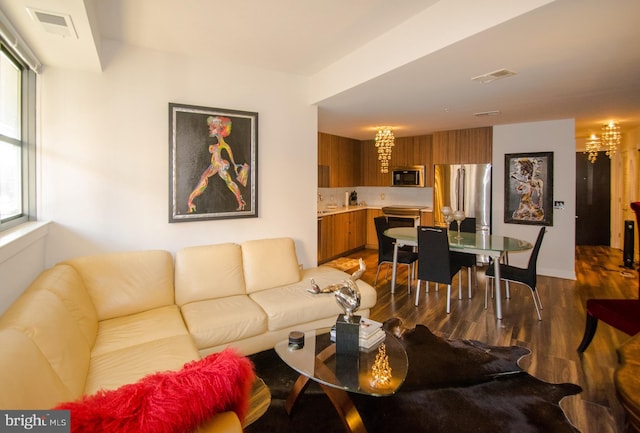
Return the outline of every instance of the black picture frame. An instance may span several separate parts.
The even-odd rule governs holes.
[[[536,153],[525,153],[505,154],[504,195],[505,199],[504,210],[504,223],[553,226],[553,152],[538,152]]]
[[[169,103],[169,223],[205,220],[258,217],[257,153],[258,149],[258,113],[252,112]]]

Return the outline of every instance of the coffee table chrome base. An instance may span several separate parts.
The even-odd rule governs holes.
[[[322,390],[329,398],[337,412],[342,422],[346,432],[351,433],[365,433],[367,432],[362,419],[357,409],[346,391],[324,385],[319,383]],[[291,415],[296,403],[301,395],[303,394],[310,382],[309,378],[301,374],[294,384],[285,402],[285,409],[288,415]]]
[[[356,407],[346,391],[325,385],[318,382],[322,390],[329,398],[337,412],[347,433],[367,433],[364,423]],[[311,380],[309,377],[301,374],[296,381],[291,389],[285,402],[285,410],[290,416],[299,398],[307,388]],[[336,345],[332,344],[322,351],[316,357],[316,368],[324,368],[324,362],[330,357],[335,355]]]

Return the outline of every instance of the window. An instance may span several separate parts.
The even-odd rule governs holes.
[[[0,231],[12,227],[35,217],[35,172],[34,168],[35,120],[35,73],[27,67],[4,45],[0,42]]]

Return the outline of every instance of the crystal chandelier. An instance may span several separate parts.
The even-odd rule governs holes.
[[[389,127],[382,127],[378,129],[375,138],[375,145],[378,150],[378,158],[380,162],[380,169],[381,173],[388,173],[388,169],[391,158],[392,147],[394,146],[394,137],[392,129]]]
[[[588,158],[591,163],[595,163],[598,155],[598,151],[600,150],[600,140],[595,134],[591,134],[591,135],[586,142],[584,154],[588,154]]]
[[[601,140],[601,144],[606,151],[606,155],[612,158],[616,151],[618,145],[620,144],[621,138],[620,128],[616,122],[611,121],[604,125],[602,129]]]

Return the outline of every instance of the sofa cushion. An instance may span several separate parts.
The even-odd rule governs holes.
[[[201,358],[190,336],[172,336],[101,354],[92,357],[89,372],[86,378],[86,385],[83,393],[89,395],[101,389],[115,389],[125,384],[134,382],[149,374],[160,371],[180,369],[185,363]]]
[[[0,328],[7,329],[14,329],[22,333],[33,341],[60,379],[74,396],[81,395],[85,382],[86,375],[89,369],[90,347],[82,331],[60,299],[52,292],[45,290],[30,290],[18,298],[0,318]]]
[[[251,294],[250,297],[268,314],[268,331],[275,331],[300,324],[337,315],[343,312],[332,293],[311,294],[307,291],[311,286],[310,279],[312,278],[322,288],[339,283],[350,275],[330,267],[321,266],[303,271],[303,280],[297,283]],[[377,299],[375,289],[363,281],[356,281],[361,293],[361,301],[360,310],[368,309],[375,305]]]
[[[217,413],[232,410],[237,412],[240,419],[244,418],[248,405],[249,395],[254,378],[253,365],[247,358],[241,357],[231,350],[226,350],[220,353],[213,354],[201,360],[190,362],[178,371],[159,372],[145,377],[138,382],[125,385],[116,390],[101,391],[94,395],[84,397],[78,401],[61,404],[56,409],[71,410],[71,433],[90,432],[103,433],[178,433],[191,431]]]
[[[133,251],[75,258],[64,262],[78,271],[83,280],[97,312],[98,320],[103,320],[174,304],[174,287],[173,258],[168,251]]]
[[[297,283],[253,293],[249,296],[267,313],[269,331],[275,331],[299,324],[338,315],[343,312],[332,293],[311,294],[307,290],[312,286],[308,278]],[[336,269],[328,268],[326,272],[318,267],[319,270],[313,273],[315,281],[322,287],[344,280],[347,274]],[[367,293],[361,301],[361,308],[369,308],[376,302],[371,303],[371,296]]]
[[[175,262],[175,296],[176,304],[181,306],[187,303],[202,300],[245,294],[241,246],[237,244],[227,243],[223,244],[191,247],[183,248],[176,253]]]
[[[46,358],[30,337],[23,333],[14,329],[0,329],[0,408],[7,410],[45,410],[60,402],[75,398],[80,394],[71,392],[69,388],[64,385]]]
[[[300,269],[297,258],[294,241],[290,238],[276,238],[247,241],[241,244],[246,288],[246,293],[252,293],[263,290],[295,283],[300,281]]]
[[[176,305],[172,305],[131,315],[106,320],[99,322],[99,333],[91,353],[92,357],[105,353],[173,336],[189,336],[188,332],[179,309]]]
[[[82,280],[81,276],[71,266],[65,265],[57,265],[53,267],[45,270],[34,280],[27,291],[38,290],[47,290],[55,294],[64,305],[68,313],[78,325],[87,342],[91,346],[94,344],[97,332],[97,313]]]
[[[241,295],[190,303],[182,306],[181,310],[189,331],[198,349],[200,350],[250,337],[264,333],[267,329],[267,317],[264,311],[246,295]]]

